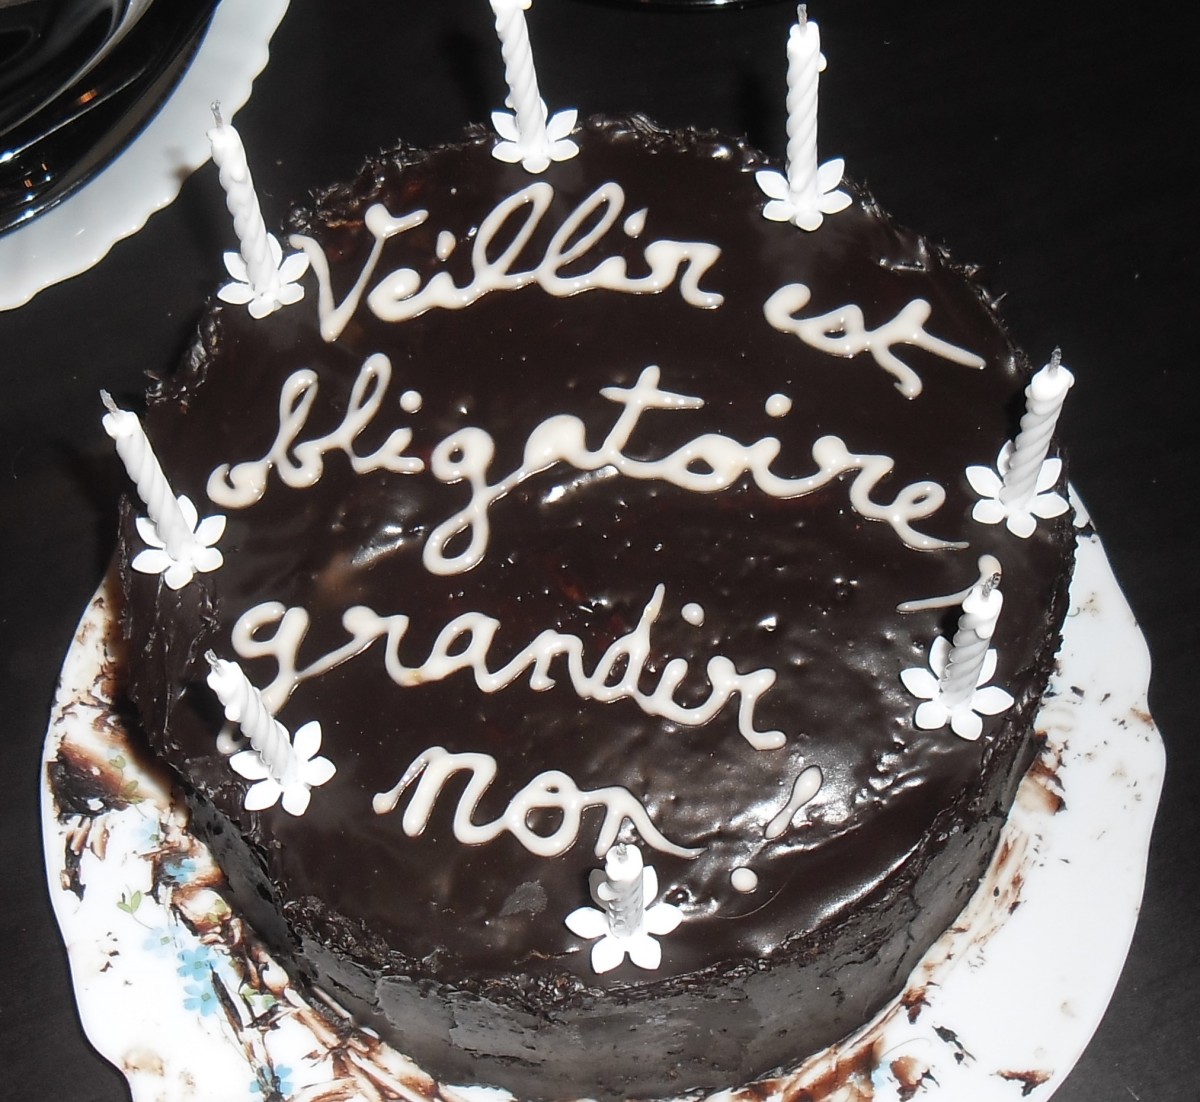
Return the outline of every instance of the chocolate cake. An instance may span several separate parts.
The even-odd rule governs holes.
[[[225,522],[218,565],[175,587],[128,564],[146,545],[128,507],[121,550],[133,695],[151,747],[176,770],[196,823],[228,872],[231,897],[294,972],[445,1083],[492,1085],[527,1099],[668,1097],[756,1081],[849,1033],[882,1007],[973,892],[1037,742],[1034,722],[1058,642],[1074,545],[1069,515],[1039,520],[1028,537],[982,520],[966,468],[991,464],[1017,432],[1031,370],[972,276],[926,240],[895,225],[860,188],[813,233],[763,216],[762,155],[718,134],[662,131],[641,117],[603,117],[575,130],[578,154],[534,174],[493,157],[495,136],[480,129],[434,152],[395,148],[293,214],[291,247],[310,258],[301,299],[258,319],[240,305],[213,303],[185,366],[152,393],[145,428],[173,489]],[[913,677],[957,631],[967,591],[1004,599],[968,722],[932,726]],[[235,659],[294,742],[297,765],[285,784],[242,755],[212,689]],[[604,873],[646,862],[643,933],[625,941],[606,925]]]

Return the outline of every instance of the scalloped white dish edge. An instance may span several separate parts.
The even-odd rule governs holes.
[[[64,201],[0,237],[0,311],[17,308],[48,287],[85,272],[103,259],[116,243],[140,230],[153,213],[172,203],[186,177],[209,159],[211,152],[205,132],[212,127],[211,102],[219,100],[229,118],[248,101],[253,82],[268,62],[270,40],[287,8],[289,0],[221,0],[190,66],[149,123],[114,161]]]
[[[969,906],[915,970],[902,997],[851,1038],[804,1061],[794,1072],[762,1085],[772,1099],[791,1100],[807,1089],[816,1102],[900,1102],[918,1092],[928,1102],[1046,1100],[1069,1073],[1099,1024],[1123,966],[1141,903],[1149,842],[1164,773],[1164,746],[1145,704],[1151,664],[1145,643],[1096,534],[1082,527],[1059,665],[1038,720],[1046,748],[1021,785],[996,857]],[[42,800],[45,855],[53,905],[66,943],[82,1024],[95,1048],[127,1075],[134,1102],[181,1102],[218,1096],[224,1100],[384,1098],[494,1100],[506,1097],[496,1089],[441,1085],[367,1031],[332,1026],[224,904],[207,850],[187,832],[185,813],[162,787],[123,753],[124,734],[104,695],[114,659],[105,644],[112,617],[103,585],[86,612],[66,660],[46,740]],[[95,797],[90,812],[60,819],[51,764],[60,759],[124,794],[117,802]],[[713,1097],[724,1102],[761,1099],[763,1094],[730,1089]]]

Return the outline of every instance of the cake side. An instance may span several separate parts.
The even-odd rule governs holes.
[[[883,1004],[972,891],[1034,745],[1032,722],[1056,648],[1073,545],[1068,519],[1042,523],[1028,541],[975,521],[965,466],[991,462],[1014,432],[1029,371],[980,290],[935,248],[890,223],[864,195],[811,236],[762,219],[754,152],[716,135],[666,134],[637,118],[587,123],[578,157],[535,178],[493,160],[482,133],[448,149],[383,158],[295,219],[330,264],[324,337],[311,275],[303,302],[262,320],[215,307],[187,370],[154,400],[147,428],[176,490],[227,516],[223,567],[177,592],[127,572],[135,695],[153,743],[179,771],[210,834],[225,831],[225,865],[246,865],[245,898],[268,890],[286,921],[275,939],[314,980],[442,1078],[497,1083],[524,1097],[655,1096],[746,1081],[845,1034]],[[317,718],[335,777],[314,791],[305,815],[244,809],[247,786],[217,747],[220,713],[203,684],[206,649],[240,659],[255,684],[272,687],[288,731]],[[959,600],[898,612],[900,604],[959,595],[977,579],[984,554],[1001,561],[1005,604],[994,638],[997,683],[1017,701],[974,741],[918,728],[900,670],[925,664],[933,639],[953,633]],[[593,971],[587,942],[567,929],[613,823],[620,841],[638,844],[683,922],[661,940],[660,968]],[[858,354],[832,355],[829,342],[856,332],[848,305],[860,309]],[[424,779],[450,763],[425,812],[411,813]],[[552,632],[543,682],[529,648]],[[358,308],[337,309],[364,275]]]

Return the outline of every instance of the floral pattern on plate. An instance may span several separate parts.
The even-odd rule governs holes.
[[[966,910],[915,970],[904,993],[860,1032],[756,1088],[722,1092],[722,1102],[751,1102],[767,1092],[785,1102],[899,1102],[917,1094],[928,1102],[1045,1100],[1068,1073],[1099,1022],[1123,965],[1141,897],[1147,850],[1163,774],[1162,744],[1145,704],[1150,659],[1097,537],[1080,520],[1077,566],[1059,666],[1037,721],[1047,744],[1020,788],[994,862]],[[185,809],[153,766],[140,762],[111,702],[119,692],[120,657],[114,631],[113,586],[102,586],[86,612],[66,661],[46,740],[43,827],[51,895],[69,953],[82,1022],[93,1045],[127,1075],[134,1102],[173,1102],[218,1097],[229,1102],[347,1102],[360,1099],[447,1102],[503,1098],[503,1091],[442,1085],[368,1031],[354,1028],[345,1012],[320,992],[298,990],[255,933],[222,897],[223,879],[205,846],[189,832]]]

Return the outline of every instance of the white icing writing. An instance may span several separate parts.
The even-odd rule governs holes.
[[[720,256],[721,249],[713,243],[654,240],[642,252],[649,271],[644,276],[631,276],[623,256],[602,257],[588,270],[567,276],[563,271],[590,252],[619,219],[625,203],[624,190],[614,182],[602,184],[572,209],[554,232],[540,260],[531,267],[516,269],[517,261],[546,216],[555,194],[552,185],[540,180],[505,197],[483,220],[471,245],[471,279],[460,287],[450,272],[441,270],[424,279],[414,268],[400,267],[383,276],[367,295],[367,306],[381,320],[392,323],[410,319],[434,308],[464,309],[489,292],[515,289],[535,284],[551,295],[563,297],[598,288],[633,294],[659,293],[677,281],[682,299],[699,309],[720,306],[723,296],[700,288],[700,281]],[[340,305],[334,307],[328,262],[320,244],[305,235],[293,235],[289,242],[308,256],[319,284],[318,308],[322,338],[336,341],[360,303],[388,238],[424,222],[429,215],[424,210],[396,218],[378,203],[367,209],[364,223],[375,241],[357,281]],[[636,236],[644,225],[645,211],[632,214],[623,227],[627,235]],[[436,251],[440,259],[449,258],[454,248],[440,231]],[[496,241],[508,242],[493,256]]]
[[[298,652],[310,624],[306,610],[270,602],[253,607],[240,617],[233,631],[233,647],[242,658],[271,657],[277,663],[277,675],[262,693],[272,710],[281,706],[299,684],[364,651],[376,639],[385,638],[384,666],[391,680],[404,688],[444,679],[460,670],[471,670],[477,687],[484,693],[496,693],[527,673],[529,688],[544,692],[556,683],[550,672],[553,661],[563,655],[572,686],[581,699],[606,703],[622,699],[632,699],[644,713],[687,726],[702,726],[721,712],[735,695],[739,697],[738,725],[741,735],[757,750],[777,749],[785,743],[785,735],[778,730],[760,731],[755,728],[755,711],[759,698],[775,684],[776,672],[766,668],[739,674],[729,658],[717,654],[708,660],[705,671],[710,685],[709,697],[692,707],[678,702],[674,697],[690,671],[689,661],[676,657],[665,663],[652,692],[643,690],[652,649],[650,631],[661,610],[666,587],[659,585],[645,606],[636,627],[611,643],[590,671],[585,667],[582,638],[546,628],[502,666],[490,668],[491,648],[500,622],[479,612],[466,612],[452,619],[438,635],[426,659],[418,666],[404,665],[398,653],[411,621],[405,614],[382,616],[362,605],[346,610],[341,623],[351,638],[304,669],[298,669]],[[262,632],[272,624],[279,624],[271,637]]]
[[[713,493],[726,489],[747,472],[760,490],[775,498],[790,499],[810,494],[850,471],[858,472],[849,485],[850,505],[864,518],[886,521],[908,546],[923,550],[967,546],[922,534],[911,523],[934,514],[945,501],[945,489],[934,481],[917,481],[902,488],[891,502],[873,500],[873,491],[895,464],[889,456],[852,453],[838,436],[822,436],[812,445],[811,455],[819,470],[804,478],[784,478],[770,470],[782,446],[776,437],[764,437],[747,446],[723,434],[702,434],[661,459],[645,460],[625,456],[623,449],[647,410],[698,409],[705,404],[700,398],[659,390],[660,369],[649,365],[632,388],[606,387],[600,392],[623,409],[598,449],[587,449],[584,421],[570,414],[553,415],[536,426],[527,440],[522,463],[494,484],[487,481],[495,444],[487,431],[470,425],[451,434],[434,447],[429,465],[435,477],[448,485],[466,480],[472,492],[467,504],[432,530],[423,548],[423,563],[431,573],[445,576],[464,572],[483,560],[490,537],[489,511],[493,503],[537,473],[561,460],[584,472],[611,468],[629,478],[666,481],[696,493]],[[211,472],[206,489],[211,500],[226,507],[245,508],[261,499],[272,467],[287,486],[311,487],[323,473],[323,456],[329,451],[344,451],[357,473],[381,469],[408,475],[425,469],[420,459],[404,454],[412,437],[409,428],[395,429],[382,446],[367,456],[356,453],[355,440],[377,414],[393,370],[387,357],[377,353],[364,361],[341,423],[326,436],[299,441],[318,391],[317,375],[306,368],[292,374],[281,389],[278,433],[268,453],[258,460],[222,465]],[[448,555],[448,547],[466,532],[470,538],[456,554]]]
[[[743,893],[752,893],[758,888],[758,876],[753,870],[745,866],[738,866],[733,869],[730,875],[731,886],[737,891]]]
[[[332,342],[337,339],[357,309],[367,285],[379,261],[385,241],[397,234],[422,224],[428,219],[428,211],[421,210],[395,218],[380,204],[374,204],[365,211],[364,224],[374,239],[370,253],[355,283],[340,304],[334,306],[329,266],[325,253],[315,241],[302,235],[292,235],[289,240],[292,247],[301,249],[308,258],[318,282],[318,312],[320,333],[325,341]],[[444,243],[439,241],[439,247],[444,249]]]
[[[821,436],[810,449],[819,471],[804,478],[782,478],[769,469],[781,450],[780,440],[767,436],[746,446],[722,434],[709,433],[697,437],[661,459],[643,460],[627,456],[623,450],[646,410],[700,409],[704,400],[659,389],[660,369],[649,365],[632,388],[604,387],[601,394],[624,408],[598,449],[587,449],[584,421],[572,415],[555,415],[541,422],[528,437],[522,463],[496,483],[488,483],[488,472],[494,453],[494,439],[482,429],[470,426],[448,436],[433,451],[430,464],[433,475],[445,483],[469,482],[472,498],[463,508],[432,530],[423,550],[423,562],[430,572],[443,575],[461,573],[483,560],[490,534],[488,512],[492,504],[533,475],[561,460],[584,472],[610,467],[629,478],[663,480],[697,493],[714,493],[725,489],[747,472],[762,491],[775,498],[790,499],[810,494],[848,471],[858,471],[849,488],[851,505],[861,516],[889,523],[904,542],[915,549],[962,547],[913,530],[912,522],[932,515],[945,501],[945,490],[933,481],[921,481],[903,487],[892,502],[875,502],[871,492],[895,464],[889,456],[851,453],[839,436]],[[452,556],[446,552],[449,546],[466,532],[468,543]]]
[[[279,428],[273,445],[262,459],[233,465],[223,464],[210,473],[206,490],[211,500],[241,509],[258,501],[265,491],[268,472],[274,467],[281,481],[294,488],[311,488],[324,472],[324,455],[334,450],[346,453],[354,471],[361,474],[380,469],[402,474],[415,474],[425,469],[422,460],[404,454],[411,441],[411,429],[396,428],[376,451],[361,457],[353,447],[359,434],[375,419],[392,374],[391,362],[381,353],[368,356],[354,382],[347,409],[339,426],[324,436],[300,442],[296,441],[306,424],[319,389],[316,373],[308,369],[297,370],[282,385],[279,403]]]
[[[615,786],[582,791],[568,775],[558,770],[543,771],[513,796],[503,814],[487,824],[472,821],[479,802],[496,777],[497,765],[494,757],[480,753],[452,753],[437,745],[419,754],[392,789],[374,795],[372,805],[377,815],[393,812],[405,790],[419,777],[418,785],[402,817],[402,828],[409,837],[419,836],[426,828],[437,799],[449,779],[459,771],[471,774],[455,809],[453,831],[460,844],[483,845],[506,831],[533,854],[551,858],[568,850],[578,838],[583,811],[590,807],[604,807],[604,815],[595,846],[596,857],[603,856],[616,842],[621,826],[629,820],[647,844],[658,850],[684,858],[696,857],[702,850],[685,848],[670,841],[655,827],[643,805],[626,788]],[[557,824],[549,833],[541,833],[530,824],[531,814],[540,810],[554,811]]]
[[[812,493],[850,470],[859,472],[850,484],[850,504],[862,517],[886,521],[907,545],[923,550],[967,546],[919,533],[911,524],[935,513],[946,499],[945,491],[936,481],[913,482],[903,488],[890,503],[873,500],[874,489],[895,464],[889,456],[851,453],[839,436],[822,436],[811,446],[817,472],[804,478],[782,478],[770,469],[780,450],[780,440],[768,435],[747,446],[719,433],[705,433],[660,459],[633,459],[622,451],[647,409],[699,409],[704,399],[659,390],[659,368],[645,367],[634,387],[604,387],[600,394],[624,408],[597,450],[588,450],[584,422],[569,413],[547,417],[528,435],[523,462],[497,483],[486,480],[496,447],[490,434],[471,425],[450,434],[434,448],[429,464],[436,479],[449,484],[466,480],[472,493],[466,505],[432,530],[421,554],[426,568],[433,574],[460,574],[483,560],[490,536],[488,512],[494,502],[542,470],[561,460],[584,472],[610,467],[629,478],[662,480],[696,493],[714,493],[726,489],[748,472],[759,489],[773,497],[788,499]],[[222,464],[208,476],[208,497],[229,508],[245,508],[262,498],[272,467],[287,486],[309,488],[322,476],[326,452],[343,451],[358,474],[380,469],[414,475],[425,469],[420,459],[404,454],[413,437],[410,428],[395,429],[375,452],[360,456],[353,444],[377,414],[393,370],[387,357],[377,352],[362,364],[340,425],[322,437],[299,441],[318,392],[317,374],[306,368],[293,373],[284,383],[279,396],[279,431],[265,457],[232,465]],[[470,535],[465,547],[452,556],[446,550],[463,532]]]
[[[791,411],[793,403],[790,397],[781,393],[775,393],[768,398],[764,407],[767,414],[774,418],[780,418],[785,416]]]
[[[896,386],[905,397],[914,398],[922,392],[922,382],[916,372],[891,352],[894,344],[914,345],[957,364],[981,370],[986,362],[978,356],[931,335],[923,328],[931,313],[931,305],[923,299],[913,299],[892,319],[874,329],[867,329],[862,308],[849,303],[816,317],[798,318],[793,315],[810,302],[811,292],[805,284],[786,284],[773,293],[764,305],[763,311],[769,323],[779,331],[793,334],[815,349],[842,357],[851,357],[868,350],[879,365],[896,379]]]
[[[905,601],[897,605],[897,611],[904,613],[959,606],[971,591],[975,584],[981,584],[1001,573],[1001,563],[995,556],[984,554],[978,558],[979,577],[964,589],[950,595]]]
[[[799,774],[794,782],[790,798],[784,807],[772,819],[764,829],[764,836],[768,839],[775,839],[782,835],[794,821],[799,811],[816,796],[821,787],[823,776],[819,766],[809,766]]]

